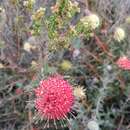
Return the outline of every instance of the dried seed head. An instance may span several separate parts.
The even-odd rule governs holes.
[[[89,121],[87,125],[88,129],[91,130],[99,130],[99,126],[97,122],[93,120],[91,121]]]
[[[74,95],[79,98],[82,98],[86,96],[85,93],[86,90],[82,87],[80,86],[78,86],[74,88]]]
[[[124,40],[125,36],[125,31],[121,28],[119,27],[115,29],[114,35],[114,39],[118,41],[118,42],[122,42],[120,41]]]

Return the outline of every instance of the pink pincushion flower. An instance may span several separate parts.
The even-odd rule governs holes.
[[[116,64],[121,68],[125,70],[130,70],[130,59],[128,59],[128,58],[124,56],[125,57],[121,57],[117,60]]]
[[[41,81],[39,87],[35,89],[36,100],[35,101],[35,106],[38,111],[44,118],[49,119],[61,119],[66,117],[67,113],[69,113],[71,110],[74,100],[73,91],[72,92],[72,87],[68,82],[64,80],[62,76],[58,75],[56,75],[52,77],[47,78],[49,79],[43,80]]]

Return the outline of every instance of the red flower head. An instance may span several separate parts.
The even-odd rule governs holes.
[[[130,61],[127,57],[123,56],[125,57],[121,57],[117,60],[116,64],[121,68],[125,70],[130,70]]]
[[[69,113],[71,110],[74,100],[73,91],[72,92],[72,87],[68,82],[64,80],[62,76],[58,75],[56,75],[52,77],[47,78],[49,79],[43,80],[41,81],[39,87],[35,89],[36,100],[35,101],[35,106],[38,111],[44,118],[49,119],[61,119],[65,117],[66,117],[67,113]]]
[[[18,95],[23,94],[24,91],[22,90],[24,89],[18,88],[15,90],[15,93]]]

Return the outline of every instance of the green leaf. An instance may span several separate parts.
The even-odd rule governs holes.
[[[23,87],[23,84],[19,82],[17,82],[16,85],[16,87],[21,88]]]
[[[76,49],[80,49],[81,47],[81,39],[79,38],[75,38],[72,42],[73,47]]]
[[[51,73],[52,74],[56,72],[56,68],[54,67],[49,67],[47,63],[45,64],[44,65],[43,71],[44,69],[43,73],[46,75]]]
[[[32,82],[32,87],[35,87],[39,85],[39,81],[37,80],[36,80]]]
[[[5,45],[3,41],[0,41],[0,48],[4,48],[4,44]]]

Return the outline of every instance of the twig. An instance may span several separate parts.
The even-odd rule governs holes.
[[[32,123],[32,113],[30,107],[28,111],[28,115],[29,125],[30,123],[29,128],[31,130],[33,130]],[[29,95],[29,101],[31,96],[32,95]]]
[[[124,115],[122,115],[121,119],[118,126],[117,130],[120,130],[122,124],[124,120]]]

